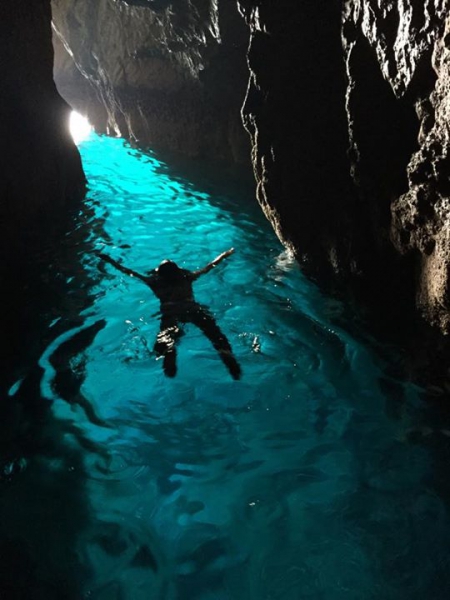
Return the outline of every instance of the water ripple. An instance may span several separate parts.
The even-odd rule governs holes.
[[[283,251],[250,199],[215,195],[174,174],[172,168],[116,139],[93,136],[80,148],[91,187],[81,220],[91,231],[86,240],[75,227],[66,244],[81,260],[83,272],[71,272],[70,262],[60,270],[73,281],[73,297],[67,298],[69,316],[75,313],[80,289],[91,297],[89,308],[82,310],[83,323],[71,327],[67,316],[58,315],[58,332],[41,357],[43,390],[57,418],[74,423],[101,453],[83,451],[92,523],[81,543],[81,553],[93,572],[87,597],[99,599],[280,600],[313,600],[426,598],[429,582],[443,573],[449,563],[444,536],[433,542],[428,530],[449,530],[448,518],[438,497],[430,498],[423,486],[430,466],[424,449],[407,443],[404,433],[413,421],[419,391],[400,381],[383,386],[383,363],[336,323],[343,310],[338,301],[327,298],[302,277],[290,255]],[[179,345],[179,371],[176,379],[167,379],[151,348],[158,330],[158,303],[146,286],[100,263],[93,250],[105,252],[136,270],[146,273],[167,257],[190,269],[198,268],[232,245],[237,250],[229,260],[197,283],[197,300],[209,306],[229,339],[244,371],[242,381],[232,381],[207,339],[190,325]],[[393,387],[402,403],[401,418],[393,419],[385,412],[386,396]],[[413,568],[415,564],[427,565],[422,576]],[[432,568],[429,551],[439,560]]]

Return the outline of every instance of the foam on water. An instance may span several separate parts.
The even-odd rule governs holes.
[[[43,395],[52,400],[55,418],[74,422],[95,445],[83,450],[90,524],[77,536],[77,552],[89,575],[83,583],[86,597],[98,599],[257,600],[345,600],[417,598],[436,597],[449,586],[447,541],[448,519],[444,505],[426,484],[430,460],[424,448],[406,442],[419,403],[419,390],[407,382],[395,382],[402,398],[400,416],[395,419],[385,412],[386,398],[380,383],[385,376],[381,360],[332,320],[341,307],[306,281],[252,204],[252,199],[219,196],[180,177],[153,156],[134,150],[121,140],[93,135],[80,147],[90,187],[83,219],[89,221],[90,239],[77,242],[77,230],[70,235],[84,270],[67,274],[92,298],[81,323],[71,326],[68,310],[67,323],[41,356]],[[209,306],[229,339],[244,372],[241,382],[232,380],[208,340],[192,325],[179,343],[178,376],[167,380],[151,349],[158,330],[158,302],[145,285],[101,263],[93,250],[106,252],[141,273],[169,257],[185,268],[198,269],[231,245],[237,252],[195,284],[196,299]],[[70,354],[70,369],[82,372],[80,394],[108,426],[96,425],[57,392],[55,357],[68,342],[100,322],[89,344]],[[55,457],[46,459],[44,471],[54,469]]]

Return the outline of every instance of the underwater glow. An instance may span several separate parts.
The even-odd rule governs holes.
[[[76,592],[51,596],[105,600],[418,600],[447,598],[450,587],[449,519],[447,507],[432,485],[430,456],[422,444],[409,442],[410,431],[420,438],[421,389],[398,377],[362,338],[352,336],[345,324],[343,305],[326,296],[302,276],[296,264],[279,243],[250,196],[235,190],[225,194],[209,181],[183,177],[172,167],[120,140],[92,134],[79,146],[89,183],[87,199],[56,259],[43,255],[45,291],[53,286],[49,265],[54,265],[65,292],[51,295],[45,344],[38,367],[9,388],[9,402],[14,403],[37,385],[51,419],[39,415],[38,430],[44,436],[32,459],[12,456],[8,472],[19,472],[15,481],[6,485],[0,499],[3,522],[26,540],[33,572],[44,578],[43,598],[54,579],[71,585]],[[197,269],[231,246],[236,253],[193,284],[197,300],[211,309],[242,367],[243,379],[234,382],[202,331],[189,324],[179,345],[177,378],[166,378],[153,348],[160,321],[158,301],[141,281],[123,274],[99,258],[100,252],[143,274],[167,258],[183,267]],[[445,439],[438,426],[427,432],[427,440]]]
[[[71,112],[69,124],[70,132],[72,136],[74,141],[77,145],[84,141],[88,138],[91,133],[93,129],[87,118],[83,116],[79,113],[75,111]]]

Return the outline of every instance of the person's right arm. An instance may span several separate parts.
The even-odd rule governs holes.
[[[99,253],[98,256],[106,262],[107,262],[123,273],[133,277],[135,277],[148,284],[148,277],[145,276],[129,268],[124,266],[120,263],[109,256],[103,253]]]

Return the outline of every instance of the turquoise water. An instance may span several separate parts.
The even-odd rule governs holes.
[[[305,279],[260,215],[252,198],[214,192],[214,185],[192,183],[152,155],[131,148],[122,140],[92,135],[80,148],[89,184],[88,197],[52,267],[64,281],[68,292],[58,299],[58,311],[48,305],[48,337],[38,362],[37,386],[48,411],[46,441],[5,466],[14,476],[3,490],[1,505],[12,524],[10,529],[27,541],[28,577],[40,582],[33,598],[86,598],[98,600],[338,600],[447,598],[450,587],[447,507],[433,485],[431,449],[410,440],[412,431],[423,437],[445,439],[441,430],[421,432],[421,389],[387,374],[386,363],[342,325],[342,307]],[[242,380],[233,381],[209,342],[195,326],[187,326],[179,345],[177,378],[167,379],[152,349],[158,329],[158,302],[146,286],[102,263],[95,252],[103,251],[137,271],[146,272],[168,257],[188,269],[197,269],[231,246],[236,253],[195,284],[196,299],[210,307],[243,368]],[[12,399],[20,394],[29,378],[21,376],[8,391]]]

